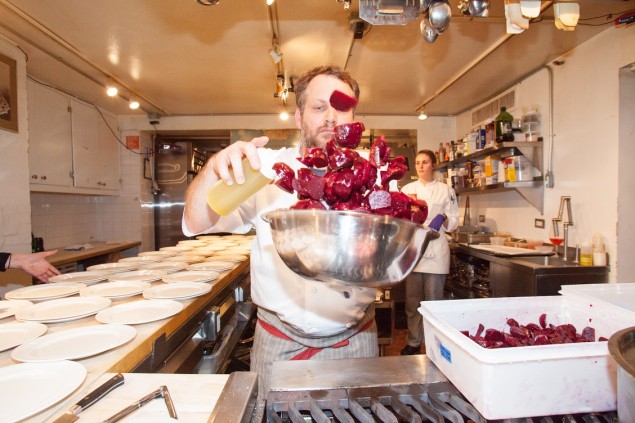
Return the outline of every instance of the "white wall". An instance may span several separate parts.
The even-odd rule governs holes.
[[[470,197],[471,206],[477,210],[475,214],[485,214],[488,219],[487,224],[496,230],[509,231],[518,236],[547,240],[548,226],[543,230],[533,228],[534,218],[542,217],[549,221],[557,215],[561,195],[572,196],[572,208],[574,224],[570,231],[571,244],[590,242],[594,233],[600,233],[605,237],[610,258],[611,271],[610,281],[626,281],[634,279],[635,275],[618,275],[616,263],[617,233],[618,169],[619,88],[619,69],[635,61],[635,26],[608,29],[580,46],[563,57],[564,64],[553,68],[554,103],[553,120],[554,147],[553,158],[554,188],[544,190],[544,216],[526,202],[517,193],[489,194]],[[528,86],[543,91],[546,80],[538,80],[538,74],[522,82]],[[622,119],[634,119],[635,109],[628,111],[622,110]],[[633,220],[632,208],[630,213],[619,218]],[[460,127],[456,130],[459,137],[468,128]],[[635,246],[631,240],[629,252]],[[533,88],[526,93],[535,93]]]
[[[17,61],[17,76],[18,133],[0,129],[0,235],[0,251],[24,253],[31,251],[31,214],[29,194],[28,143],[28,130],[26,92],[26,65],[24,53],[15,46],[0,37],[0,53]]]

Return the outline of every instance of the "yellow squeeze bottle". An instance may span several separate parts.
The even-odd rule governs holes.
[[[234,181],[233,185],[228,185],[222,180],[217,181],[209,190],[207,196],[207,200],[208,204],[213,211],[222,216],[226,216],[236,209],[241,204],[258,191],[267,185],[275,177],[275,173],[272,169],[273,163],[271,160],[263,160],[262,150],[258,149],[261,161],[261,170],[255,170],[251,167],[247,158],[243,158],[242,165],[245,181],[242,185]]]

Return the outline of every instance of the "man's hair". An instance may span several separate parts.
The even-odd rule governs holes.
[[[294,85],[294,90],[296,98],[296,105],[302,114],[304,110],[305,100],[305,92],[308,85],[312,79],[319,75],[331,75],[336,77],[346,83],[353,91],[356,99],[359,99],[360,91],[359,86],[356,80],[352,78],[348,72],[336,65],[329,65],[327,66],[320,66],[313,68],[301,75]]]

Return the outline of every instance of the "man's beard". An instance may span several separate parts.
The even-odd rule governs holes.
[[[318,147],[322,148],[325,147],[327,141],[321,142],[319,139],[320,132],[326,127],[322,126],[318,127],[314,132],[311,132],[309,128],[303,123],[301,129],[301,135],[300,144],[302,148],[307,148]]]

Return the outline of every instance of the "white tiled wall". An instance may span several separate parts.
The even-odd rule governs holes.
[[[154,249],[154,231],[152,206],[151,182],[144,179],[143,170],[145,147],[151,147],[151,139],[142,139],[140,151],[132,151],[120,146],[120,166],[122,182],[121,194],[117,196],[97,196],[35,193],[31,193],[32,227],[35,236],[44,238],[45,249],[49,249],[94,241],[143,241],[139,251],[146,251]]]

